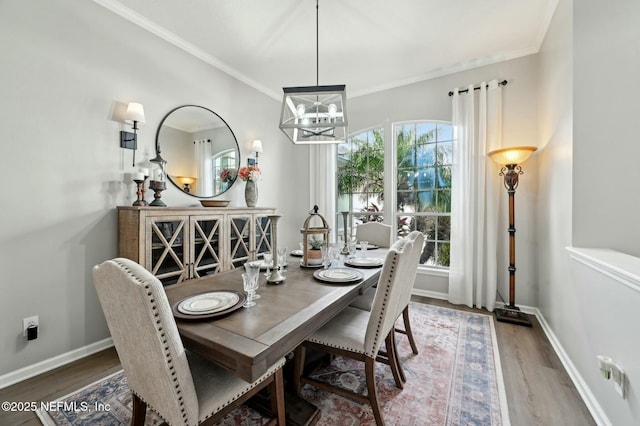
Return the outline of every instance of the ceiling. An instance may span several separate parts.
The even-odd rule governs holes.
[[[518,57],[537,53],[559,0],[319,0],[319,85],[346,84],[349,98]],[[282,87],[316,85],[316,0],[119,0],[93,0],[102,5],[272,97],[281,99]]]

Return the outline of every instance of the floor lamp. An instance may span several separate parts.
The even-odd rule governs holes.
[[[492,160],[502,166],[499,175],[504,177],[504,185],[507,190],[509,199],[509,271],[509,304],[503,308],[494,309],[497,321],[507,322],[531,327],[532,323],[528,316],[522,312],[515,304],[515,249],[514,200],[515,191],[518,185],[519,179],[519,175],[524,173],[521,168],[520,164],[527,160],[532,153],[538,149],[529,145],[519,147],[505,148],[492,151],[487,154]]]

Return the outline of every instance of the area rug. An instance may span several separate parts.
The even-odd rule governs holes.
[[[387,425],[510,425],[493,320],[492,316],[411,302],[410,307],[411,324],[419,351],[418,355],[413,354],[406,338],[398,333],[397,342],[401,360],[407,379],[403,390],[396,388],[389,366],[377,363],[376,372],[379,400],[383,416]],[[64,426],[69,425],[113,426],[129,424],[131,413],[131,397],[124,374],[120,371],[58,400],[54,411],[37,412],[44,425]],[[317,425],[334,426],[376,425],[370,407],[318,389],[309,385],[304,385],[301,396],[321,409],[321,417]],[[367,392],[362,364],[337,356],[330,365],[314,372],[315,377],[356,391]],[[266,421],[259,413],[244,405],[231,413],[222,421],[221,425],[261,425]],[[155,413],[148,413],[146,425],[155,425],[163,423]]]

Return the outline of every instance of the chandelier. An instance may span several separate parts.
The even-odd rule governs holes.
[[[346,94],[345,85],[319,85],[318,0],[316,0],[316,86],[288,87],[283,88],[284,93],[279,127],[294,144],[316,144],[339,143],[346,141],[347,124],[346,103]]]

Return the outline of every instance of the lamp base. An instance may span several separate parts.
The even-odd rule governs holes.
[[[504,308],[496,308],[494,311],[497,321],[506,322],[529,327],[532,327],[532,323],[528,315],[520,311],[519,307],[513,306],[507,306]]]

